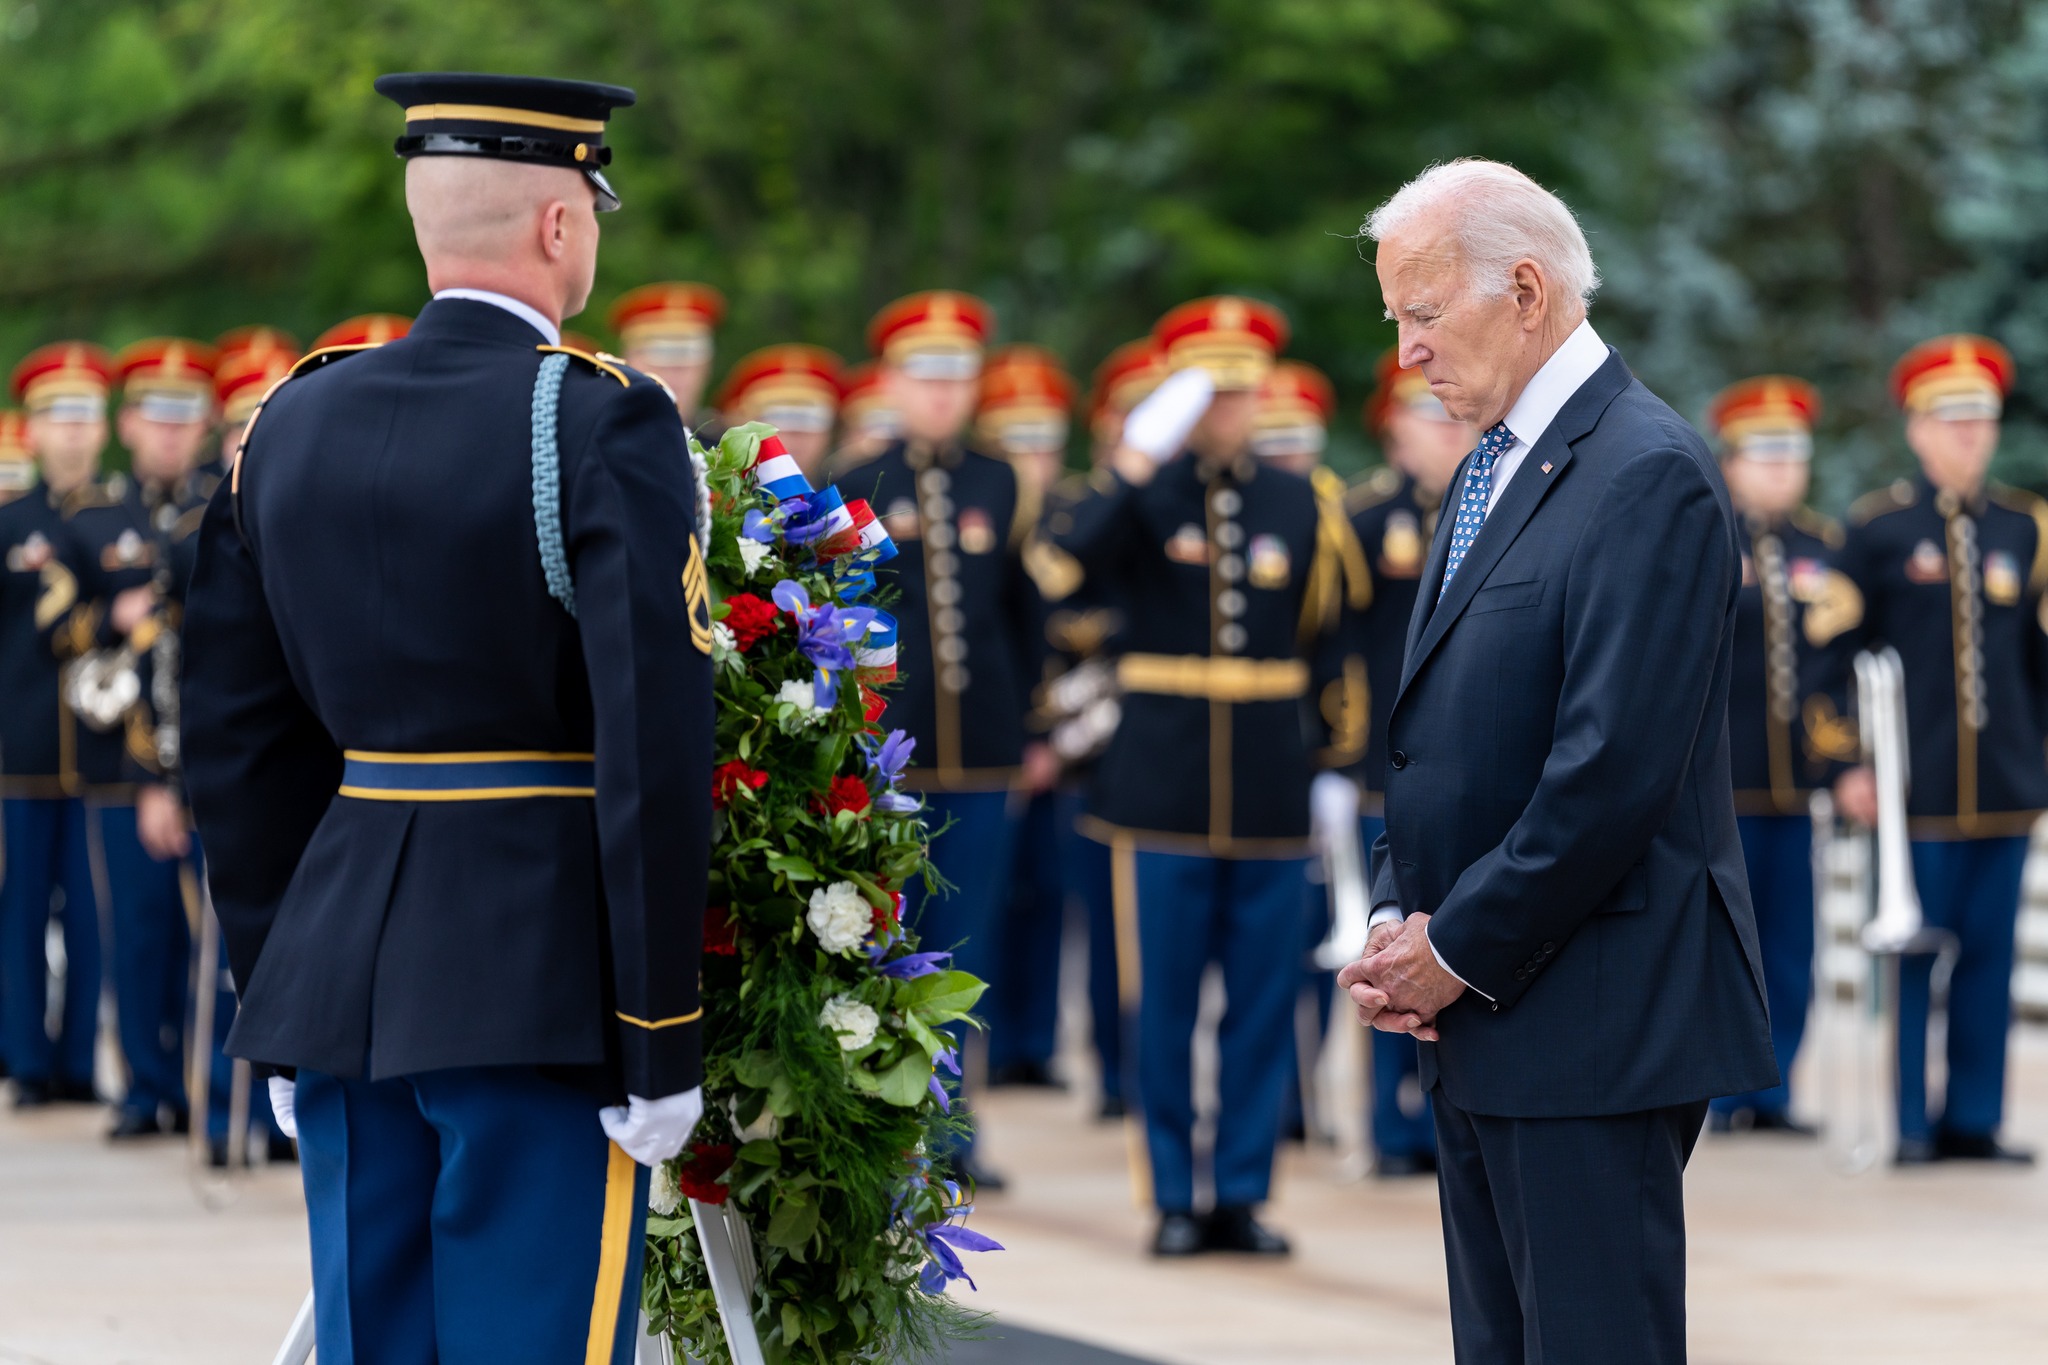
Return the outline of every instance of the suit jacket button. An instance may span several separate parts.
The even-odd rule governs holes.
[[[1514,978],[1517,982],[1526,980],[1528,973],[1526,969],[1517,969],[1514,974]]]
[[[1397,770],[1403,769],[1407,766],[1408,758],[1404,751],[1394,749],[1389,758],[1390,766]]]
[[[1542,944],[1541,952],[1547,955],[1555,951],[1555,944],[1551,942],[1546,942]]]

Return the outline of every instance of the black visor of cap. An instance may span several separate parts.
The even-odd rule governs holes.
[[[613,155],[603,138],[610,111],[635,103],[636,95],[630,88],[591,82],[473,73],[404,73],[381,76],[374,82],[377,91],[401,106],[406,116],[405,132],[394,144],[401,159],[424,155],[467,155],[560,166],[582,171],[595,189],[600,211],[616,209],[620,201],[602,171]]]

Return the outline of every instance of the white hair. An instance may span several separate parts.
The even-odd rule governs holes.
[[[1464,259],[1470,284],[1485,297],[1498,297],[1508,292],[1515,263],[1532,260],[1554,286],[1586,307],[1601,282],[1582,228],[1568,205],[1522,172],[1508,164],[1470,157],[1431,165],[1368,215],[1362,232],[1377,243],[1426,217],[1445,212]]]

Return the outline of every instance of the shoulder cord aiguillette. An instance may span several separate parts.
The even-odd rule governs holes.
[[[532,396],[532,499],[541,561],[548,591],[574,619],[577,608],[561,527],[560,464],[557,432],[558,407],[563,378],[571,357],[558,353],[545,356],[540,365]]]

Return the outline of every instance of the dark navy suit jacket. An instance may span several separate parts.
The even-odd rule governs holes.
[[[1775,1082],[1755,927],[1732,805],[1727,714],[1740,553],[1727,495],[1704,442],[1613,354],[1565,405],[1510,481],[1439,602],[1452,517],[1441,518],[1426,566],[1389,727],[1385,835],[1375,849],[1375,900],[1430,914],[1431,944],[1472,989],[1439,1015],[1440,1043],[1422,1045],[1423,1080],[1466,1111],[1514,1118],[1620,1114],[1759,1088]]]
[[[641,1097],[677,1094],[701,1082],[698,978],[710,843],[712,712],[708,609],[694,534],[694,486],[682,425],[667,392],[645,375],[571,361],[558,411],[562,532],[580,615],[574,619],[547,591],[537,538],[531,461],[532,397],[544,339],[526,322],[486,302],[431,302],[406,338],[331,362],[276,389],[252,425],[237,477],[209,505],[186,617],[183,705],[186,775],[241,1006],[229,1050],[258,1062],[372,1079],[468,1065],[579,1067]],[[408,754],[594,753],[594,797],[531,794],[503,799],[389,800],[338,794],[347,750]]]

